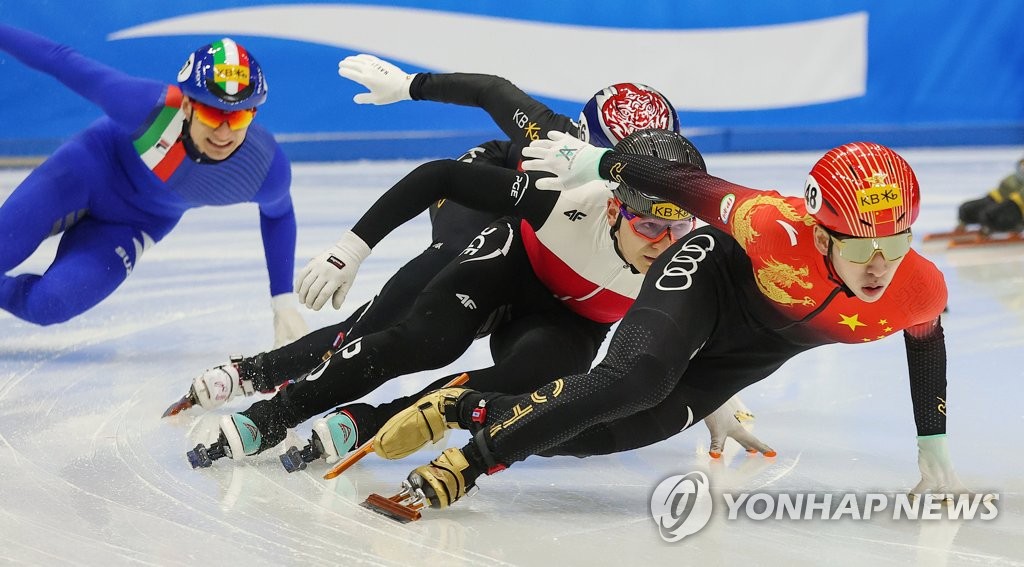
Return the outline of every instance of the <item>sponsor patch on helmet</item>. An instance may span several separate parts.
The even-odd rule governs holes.
[[[250,81],[250,72],[249,67],[235,64],[216,64],[214,67],[214,80],[217,82],[236,82],[244,85],[248,85]]]
[[[735,202],[735,195],[730,193],[724,196],[720,204],[720,218],[722,222],[727,224],[730,215]]]
[[[858,190],[856,197],[858,210],[862,213],[872,212],[895,208],[903,205],[902,192],[897,184],[885,184],[886,173],[877,173],[864,180],[871,184],[869,188]]]
[[[674,204],[669,202],[658,202],[651,205],[651,215],[659,218],[671,220],[682,220],[690,218],[693,215]]]

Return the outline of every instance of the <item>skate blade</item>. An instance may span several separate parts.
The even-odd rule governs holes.
[[[327,480],[333,479],[341,474],[365,456],[373,451],[373,438],[365,442],[325,474],[323,478]],[[468,373],[463,373],[451,380],[443,386],[445,388],[459,386],[468,381],[470,377]]]
[[[285,453],[280,455],[279,458],[283,466],[288,473],[298,472],[307,468],[307,462],[302,458],[300,450],[296,447],[292,445]]]
[[[985,235],[978,233],[967,239],[955,239],[950,241],[949,248],[981,247],[997,245],[1015,244],[1024,243],[1024,235],[1017,233]]]
[[[980,234],[980,231],[976,229],[971,229],[962,228],[958,229],[954,229],[953,231],[927,234],[923,236],[923,241],[925,242],[941,240],[949,240],[970,239]]]
[[[194,406],[196,403],[190,393],[184,396],[178,401],[170,405],[161,417],[163,418],[175,415]]]
[[[419,520],[421,516],[420,509],[424,506],[423,502],[418,502],[414,494],[404,491],[389,498],[373,493],[363,502],[361,506],[399,522],[406,523]]]

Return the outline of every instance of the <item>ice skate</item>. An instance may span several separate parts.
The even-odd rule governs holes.
[[[476,485],[467,486],[463,472],[470,466],[459,448],[449,448],[428,464],[419,467],[411,472],[399,493],[389,498],[372,493],[362,505],[367,508],[403,523],[417,520],[421,517],[420,510],[425,506],[438,509],[446,508],[463,496]]]
[[[301,450],[296,447],[291,447],[279,457],[283,466],[289,472],[294,472],[305,469],[308,463],[323,457],[329,463],[336,462],[351,451],[356,445],[358,438],[358,426],[352,414],[347,409],[341,409],[320,419],[314,424],[311,438],[308,444]]]
[[[1024,243],[1024,233],[1018,231],[1004,232],[991,232],[984,230],[978,230],[967,235],[950,240],[949,245],[950,248],[959,248],[1002,245]]]
[[[925,234],[923,237],[924,242],[947,240],[951,241],[961,239],[969,239],[973,238],[981,232],[977,225],[970,226],[960,223],[952,231]]]
[[[221,365],[207,370],[194,379],[189,391],[183,398],[169,407],[164,413],[162,417],[175,415],[198,404],[203,408],[208,410],[220,407],[230,399],[239,396],[251,396],[256,392],[251,378],[243,378],[242,366],[246,361],[240,356],[233,356],[228,364]]]
[[[218,439],[208,447],[200,444],[186,454],[193,468],[210,467],[213,461],[225,457],[235,460],[258,454],[281,443],[287,435],[288,427],[294,425],[291,415],[275,399],[258,402],[244,412],[221,417],[220,422]]]
[[[217,440],[208,447],[200,444],[186,455],[193,468],[203,468],[211,466],[213,461],[225,457],[234,459],[249,455],[260,453],[263,437],[255,423],[249,418],[242,414],[232,414],[227,416],[223,416],[220,421],[220,433]]]
[[[457,415],[459,398],[471,390],[463,388],[445,388],[433,392],[423,397],[413,405],[395,415],[383,425],[374,437],[374,451],[381,457],[391,460],[403,458],[411,454],[429,442],[437,442],[444,436],[446,429],[461,429]]]

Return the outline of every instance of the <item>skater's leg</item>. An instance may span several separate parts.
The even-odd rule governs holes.
[[[361,397],[395,376],[444,366],[462,355],[474,339],[478,328],[492,310],[517,294],[522,287],[521,280],[533,274],[512,223],[503,221],[495,223],[482,234],[483,249],[497,251],[494,256],[482,261],[460,257],[446,267],[419,296],[408,316],[398,324],[383,331],[359,337],[349,337],[344,345],[308,379],[288,386],[272,399],[257,403],[243,414],[252,419],[263,432],[261,450],[280,442],[286,429],[342,403]],[[272,412],[260,407],[268,404],[280,406]],[[266,421],[265,416],[282,419],[274,424]]]
[[[63,322],[93,307],[113,292],[128,276],[144,250],[154,243],[154,239],[147,233],[135,227],[101,222],[87,216],[62,235],[55,260],[42,276],[29,274],[0,279],[0,307],[27,321],[42,325],[46,325]],[[171,227],[158,227],[158,234],[161,238]]]

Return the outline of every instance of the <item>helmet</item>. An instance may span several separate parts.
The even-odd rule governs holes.
[[[190,55],[178,74],[177,79],[183,94],[202,103],[222,110],[229,111],[252,108],[265,103],[268,87],[262,70],[256,59],[244,48],[227,37],[200,48]]]
[[[608,87],[595,94],[585,105],[580,115],[578,138],[594,146],[610,148],[635,130],[642,129],[660,129],[676,132],[680,131],[679,121],[675,110],[669,101],[658,91],[639,83],[619,83]]]
[[[692,164],[702,171],[706,171],[705,163],[699,151],[688,139],[678,133],[665,130],[646,129],[648,130],[638,130],[627,136],[616,144],[615,150],[624,153],[657,157],[671,161]],[[613,191],[614,196],[639,214],[673,220],[689,218],[691,214],[666,200],[648,195],[621,182]]]
[[[917,218],[920,206],[919,184],[910,165],[893,150],[875,143],[856,142],[844,145],[830,150],[816,162],[807,178],[804,196],[806,209],[820,225],[833,232],[856,237],[885,237],[906,231]]]

